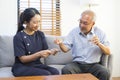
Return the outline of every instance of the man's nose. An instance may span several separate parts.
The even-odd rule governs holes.
[[[82,23],[80,23],[81,28],[82,27],[84,27],[86,26]]]

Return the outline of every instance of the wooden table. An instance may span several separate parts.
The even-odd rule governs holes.
[[[91,74],[87,73],[88,74],[73,74],[63,75],[59,75],[45,76],[33,76],[23,77],[19,77],[5,78],[0,78],[0,80],[99,80]]]

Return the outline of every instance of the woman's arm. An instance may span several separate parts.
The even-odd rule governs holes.
[[[25,63],[33,61],[41,57],[45,58],[49,56],[51,53],[51,51],[49,50],[42,50],[44,51],[40,51],[35,53],[31,55],[26,55],[19,57],[20,61],[23,63]]]

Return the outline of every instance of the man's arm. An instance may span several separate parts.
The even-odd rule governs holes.
[[[110,48],[109,47],[104,45],[105,44],[100,43],[99,38],[96,36],[94,36],[92,40],[92,42],[98,46],[99,46],[99,47],[102,51],[104,53],[107,55],[110,55],[111,51],[110,53]]]
[[[65,52],[65,53],[69,51],[69,50],[62,42],[62,40],[57,39],[54,41],[58,46],[59,44],[60,49],[64,52]]]
[[[107,55],[110,55],[110,48],[109,47],[104,45],[101,43],[98,44],[99,47],[103,52],[104,53]]]

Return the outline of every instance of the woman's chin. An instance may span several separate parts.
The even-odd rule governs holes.
[[[37,31],[39,30],[34,28],[34,29],[32,30]]]

